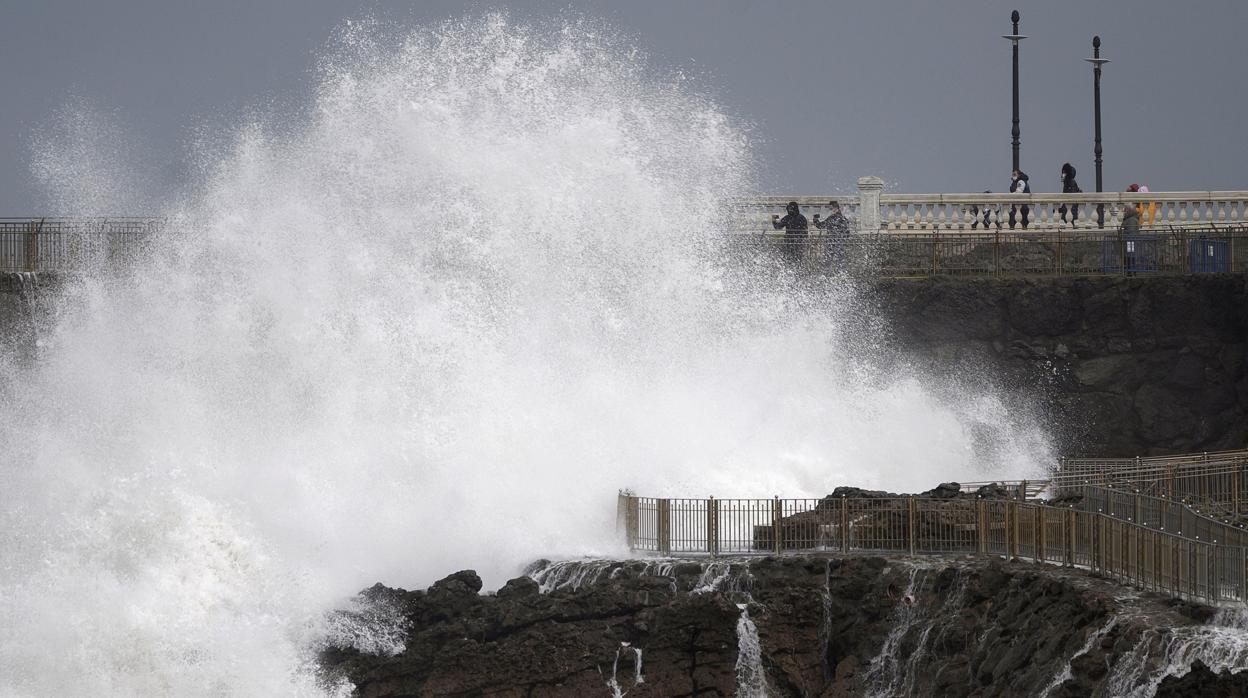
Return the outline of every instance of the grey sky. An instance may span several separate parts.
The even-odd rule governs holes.
[[[191,130],[205,123],[230,122],[233,114],[257,105],[291,103],[305,93],[317,54],[338,22],[368,13],[416,25],[496,7],[508,8],[517,19],[550,17],[569,7],[590,16],[603,16],[648,52],[657,68],[691,70],[729,113],[752,124],[760,159],[768,163],[760,193],[799,194],[850,191],[859,174],[880,174],[896,192],[1004,191],[1010,167],[1010,85],[1009,12],[1017,7],[1022,14],[1022,152],[1022,164],[1037,191],[1055,191],[1061,162],[1073,162],[1085,191],[1093,190],[1092,107],[1091,36],[1099,32],[1107,59],[1102,91],[1106,190],[1120,190],[1134,180],[1158,189],[1248,189],[1240,170],[1248,156],[1242,116],[1248,106],[1242,82],[1248,63],[1248,3],[1236,0],[1181,3],[1165,0],[1090,3],[1082,0],[911,2],[876,1],[771,3],[652,0],[471,4],[442,1],[351,4],[329,0],[248,1],[90,0],[1,0],[0,22],[0,215],[40,214],[48,205],[29,174],[30,134],[59,107],[78,97],[105,108],[145,145],[141,166],[154,179],[177,182]]]

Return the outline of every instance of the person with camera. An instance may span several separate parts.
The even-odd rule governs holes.
[[[828,202],[830,213],[826,219],[821,220],[819,212],[813,215],[813,223],[816,228],[825,231],[828,260],[832,266],[839,267],[843,265],[847,251],[846,247],[849,241],[850,233],[849,221],[843,213],[838,202],[834,200]]]
[[[802,257],[802,251],[807,238],[808,224],[806,217],[801,214],[797,202],[791,200],[786,206],[786,214],[782,219],[776,214],[772,214],[772,224],[774,229],[783,229],[785,232],[782,243],[782,249],[785,255],[795,261],[800,261]]]

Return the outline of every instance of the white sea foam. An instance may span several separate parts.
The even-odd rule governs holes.
[[[715,243],[727,196],[753,190],[748,139],[712,100],[690,92],[593,21],[536,29],[490,15],[414,32],[394,42],[367,24],[347,26],[324,60],[310,108],[301,116],[250,118],[201,148],[193,190],[167,206],[174,230],[131,277],[89,276],[68,289],[34,366],[5,361],[0,386],[0,695],[292,695],[334,692],[307,671],[319,641],[367,633],[324,620],[325,611],[372,581],[418,588],[455,569],[476,568],[493,587],[537,556],[617,554],[613,527],[616,488],[671,495],[820,496],[839,483],[910,489],[980,473],[971,425],[1001,436],[999,472],[1028,475],[1046,458],[1046,439],[987,391],[951,403],[938,399],[919,376],[877,373],[841,320],[860,311],[847,285],[799,290],[781,268],[721,265]],[[90,158],[89,139],[41,142],[40,172],[55,178],[63,210],[103,210],[118,186],[109,167],[69,167],[69,158]],[[400,646],[393,626],[371,618],[386,652]]]

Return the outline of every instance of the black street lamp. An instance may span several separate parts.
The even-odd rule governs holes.
[[[1096,174],[1096,192],[1101,193],[1103,184],[1102,175],[1102,151],[1100,91],[1101,69],[1103,64],[1111,61],[1100,57],[1100,49],[1101,41],[1099,35],[1094,37],[1092,42],[1094,53],[1092,58],[1084,60],[1093,64],[1094,76],[1094,158]],[[1098,204],[1098,227],[1104,227],[1104,204]]]
[[[1019,91],[1019,41],[1027,37],[1019,34],[1019,25],[1020,13],[1015,9],[1010,16],[1013,24],[1012,34],[1002,37],[1011,41],[1013,48],[1013,69],[1012,132],[1012,170],[1020,170],[1020,162]]]

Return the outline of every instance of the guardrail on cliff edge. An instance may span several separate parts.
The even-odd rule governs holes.
[[[630,551],[662,555],[748,555],[820,552],[898,555],[948,554],[991,555],[1083,567],[1141,588],[1208,603],[1248,601],[1248,561],[1244,547],[1188,537],[1104,513],[1017,499],[940,499],[912,496],[888,497],[826,497],[822,499],[700,499],[643,497],[622,491],[616,511]]]

